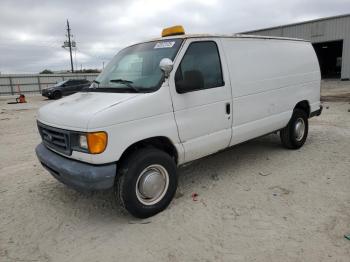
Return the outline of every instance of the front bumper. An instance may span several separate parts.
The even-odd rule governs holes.
[[[45,168],[58,180],[66,185],[79,190],[88,191],[101,190],[113,187],[115,179],[117,167],[116,163],[104,165],[93,165],[66,158],[48,149],[41,143],[36,148],[36,153],[39,160],[43,166]]]
[[[48,97],[52,95],[52,91],[46,90],[48,89],[43,89],[41,92],[42,96],[47,97]]]

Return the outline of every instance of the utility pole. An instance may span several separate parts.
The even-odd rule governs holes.
[[[70,32],[71,30],[70,28],[68,18],[67,21],[67,30],[68,42],[66,45],[66,42],[64,43],[64,47],[67,47],[65,46],[68,45],[70,54],[71,70],[72,73],[74,73],[73,61],[72,54],[72,47],[71,36],[72,36]],[[73,42],[74,47],[75,46],[75,42]]]

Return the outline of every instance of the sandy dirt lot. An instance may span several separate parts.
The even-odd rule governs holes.
[[[0,99],[0,261],[191,261],[350,261],[350,241],[344,238],[344,234],[350,234],[350,101],[334,102],[324,102],[325,108],[321,117],[311,119],[309,136],[303,148],[294,152],[281,148],[278,135],[271,135],[250,141],[193,163],[179,170],[179,187],[176,197],[167,210],[147,220],[138,220],[123,212],[117,205],[112,192],[82,194],[68,188],[54,179],[39,164],[33,150],[40,140],[36,127],[36,114],[38,107],[49,102],[41,97],[28,97],[29,103],[24,105],[7,105],[7,99]],[[198,193],[198,201],[194,202],[191,197],[192,192]]]

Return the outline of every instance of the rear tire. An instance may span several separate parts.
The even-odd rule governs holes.
[[[289,149],[298,149],[303,146],[306,140],[308,133],[308,117],[305,111],[302,110],[297,108],[298,109],[295,109],[291,118],[287,126],[281,130],[280,131],[280,135],[281,141],[283,146]]]
[[[175,161],[167,153],[155,148],[143,148],[131,153],[121,165],[120,170],[117,175],[117,182],[115,188],[115,192],[122,206],[130,213],[134,216],[140,218],[146,218],[154,215],[164,210],[169,205],[175,194],[177,187],[177,174]]]

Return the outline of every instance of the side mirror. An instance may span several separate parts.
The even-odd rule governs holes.
[[[163,71],[166,78],[169,77],[171,70],[172,72],[173,66],[174,65],[172,60],[168,58],[164,58],[160,61],[159,66],[162,71]]]

